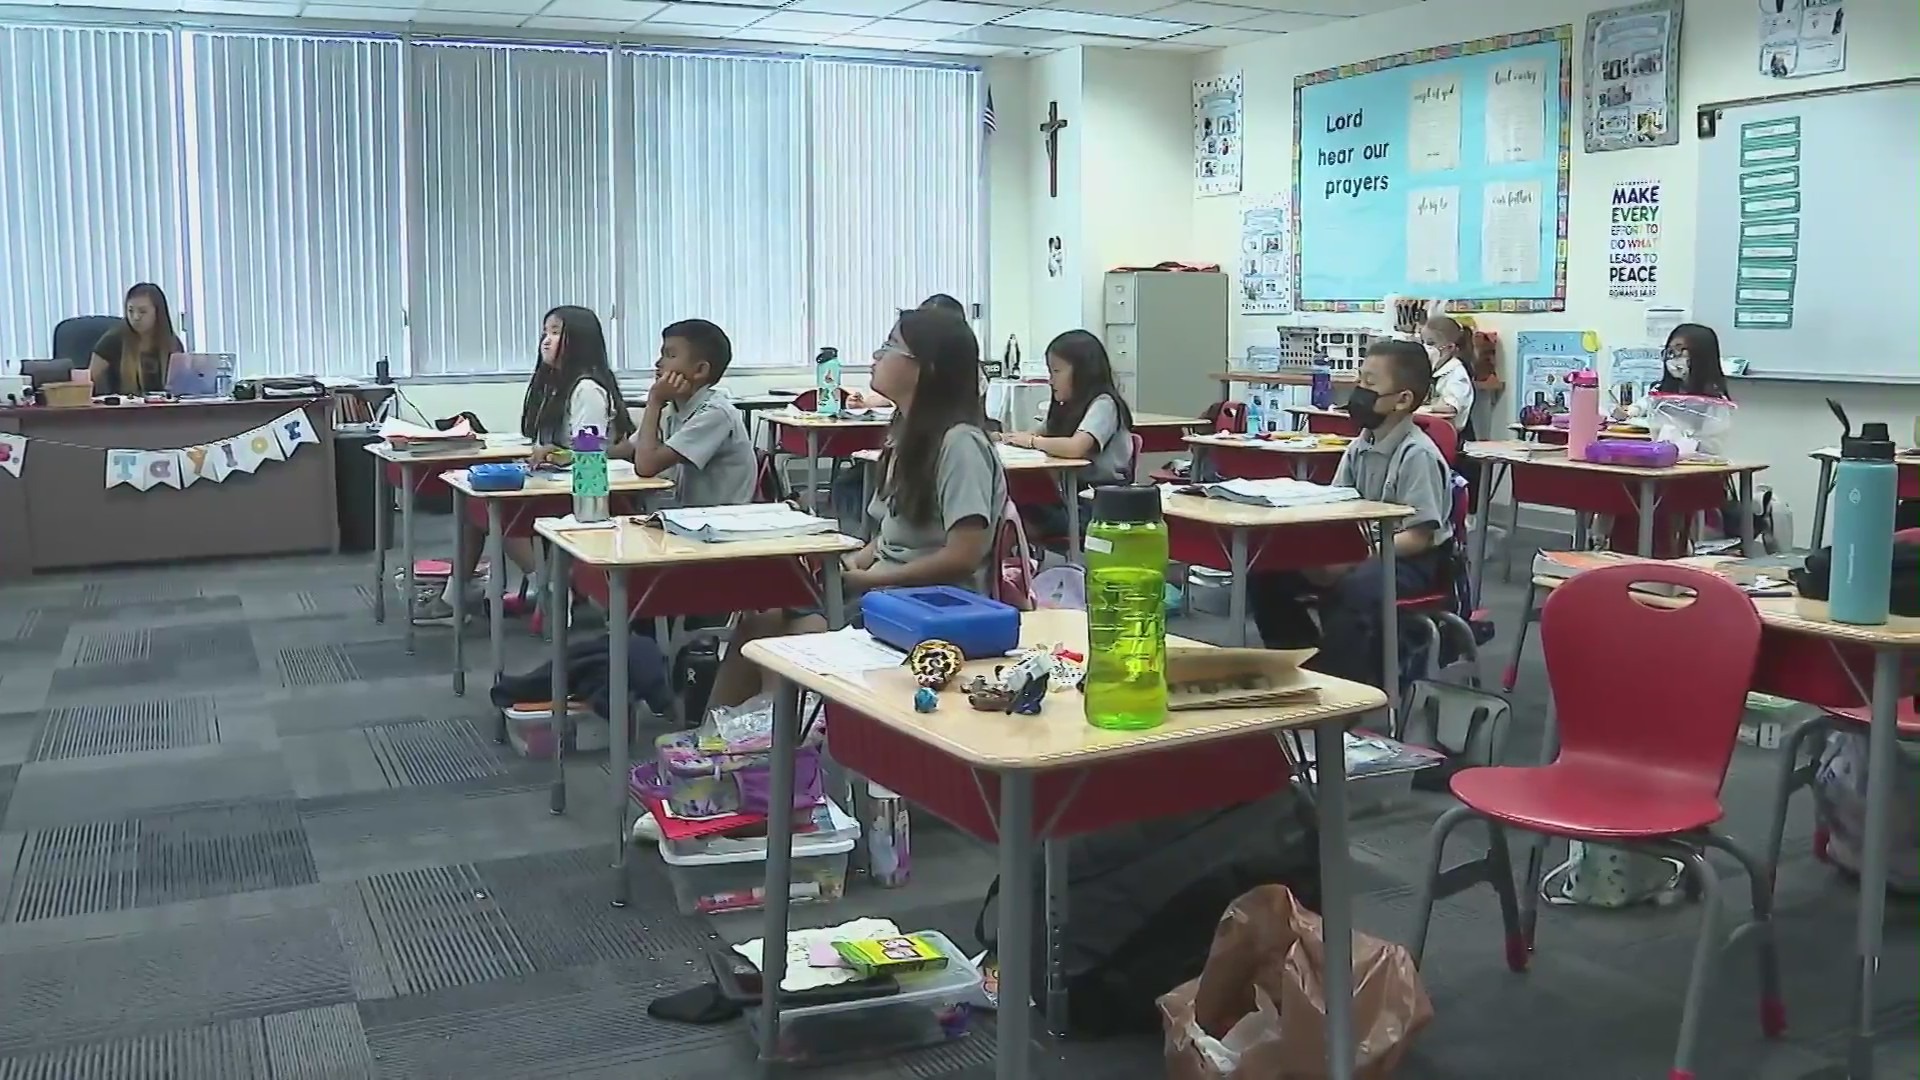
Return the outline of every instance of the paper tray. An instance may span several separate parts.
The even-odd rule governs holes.
[[[1315,654],[1315,650],[1288,650],[1191,648],[1174,648],[1167,651],[1168,710],[1172,711],[1240,707],[1315,700],[1320,692],[1311,675],[1301,670],[1301,665]]]

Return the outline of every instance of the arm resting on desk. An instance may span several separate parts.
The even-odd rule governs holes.
[[[871,589],[939,584],[969,580],[986,561],[992,538],[992,530],[983,518],[969,518],[955,524],[947,533],[945,544],[939,549],[905,563],[885,564],[877,562],[877,553],[866,569],[848,570],[844,580],[849,592],[863,592]],[[869,553],[864,550],[855,557],[864,557]]]

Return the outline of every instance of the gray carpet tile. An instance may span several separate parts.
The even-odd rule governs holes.
[[[705,952],[760,934],[759,916],[682,917],[660,862],[642,847],[631,861],[629,906],[613,909],[605,756],[571,759],[565,773],[572,813],[549,814],[550,764],[527,762],[493,740],[483,626],[468,637],[469,694],[451,694],[449,632],[423,629],[408,656],[397,616],[375,625],[368,560],[320,557],[46,578],[0,589],[0,1080],[584,1077],[737,1080],[756,1069],[745,1023],[690,1028],[647,1018],[647,1001],[706,980]],[[1581,1080],[1664,1074],[1700,909],[1686,903],[1616,912],[1546,907],[1529,974],[1508,972],[1495,897],[1484,888],[1437,904],[1423,976],[1438,1012],[1398,1075],[1414,1080],[1526,1075]],[[1700,1080],[1813,1080],[1841,1075],[1847,1032],[1855,888],[1811,856],[1811,801],[1801,795],[1789,819],[1775,920],[1791,1029],[1772,1044],[1758,1036],[1752,944],[1727,949],[1705,1020]],[[839,903],[794,908],[797,926],[877,914],[966,941],[995,863],[992,851],[922,815],[914,819],[915,878],[905,889],[879,890],[857,878]],[[1357,926],[1375,936],[1404,941],[1415,917],[1413,888],[1443,796],[1414,793],[1353,823]],[[1884,1075],[1915,1075],[1919,940],[1912,902],[1892,902],[1875,1018]],[[834,1080],[982,1080],[993,1075],[993,1018],[981,1017],[971,1037],[931,1049],[811,1071]],[[1158,1036],[1085,1044],[1038,1040],[1029,1050],[1036,1077],[1140,1080],[1165,1074]],[[1763,837],[1777,755],[1750,745],[1737,751],[1724,793],[1731,833]],[[1545,685],[1536,643],[1522,659],[1514,701],[1517,754],[1538,745]],[[1519,590],[1495,581],[1487,599],[1503,630],[1484,661],[1490,675],[1506,664]],[[513,624],[508,663],[516,670],[544,659],[545,647]],[[1175,627],[1191,638],[1227,640],[1221,620],[1191,616]],[[1745,911],[1746,889],[1730,863],[1721,868],[1728,911]],[[446,519],[422,518],[422,552],[445,550]],[[1484,833],[1457,832],[1451,858],[1478,854]]]

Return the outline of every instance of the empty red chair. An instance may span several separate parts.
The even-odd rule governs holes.
[[[1532,917],[1538,882],[1523,881],[1524,913],[1517,902],[1505,835],[1507,829],[1630,849],[1680,861],[1702,896],[1702,920],[1682,1012],[1671,1080],[1691,1080],[1700,1016],[1712,970],[1729,938],[1750,932],[1758,939],[1761,1027],[1769,1038],[1784,1032],[1785,1018],[1771,918],[1772,888],[1765,866],[1715,827],[1724,814],[1720,794],[1759,654],[1762,625],[1752,601],[1731,582],[1672,564],[1638,564],[1586,571],[1562,584],[1542,607],[1540,634],[1558,720],[1558,753],[1547,766],[1469,768],[1451,778],[1452,793],[1464,804],[1441,816],[1432,832],[1411,947],[1416,964],[1422,956],[1434,900],[1489,881],[1500,899],[1509,968],[1524,972],[1532,949]],[[1719,880],[1704,856],[1708,847],[1733,855],[1750,879],[1753,921],[1723,938],[1719,925]],[[1440,865],[1448,834],[1469,818],[1486,822],[1490,842],[1485,858],[1444,872]],[[1687,656],[1686,672],[1626,701],[1620,693],[1622,674],[1662,670],[1677,656]],[[1691,602],[1635,591],[1641,582],[1691,591]]]

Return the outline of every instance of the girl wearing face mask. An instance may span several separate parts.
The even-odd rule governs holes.
[[[169,357],[184,350],[184,344],[174,330],[167,298],[158,285],[142,282],[130,288],[124,300],[124,322],[108,331],[94,347],[88,369],[96,393],[137,395],[164,391]]]
[[[1465,437],[1470,424],[1475,392],[1472,378],[1465,361],[1471,346],[1471,336],[1465,327],[1457,321],[1444,315],[1436,315],[1428,318],[1422,327],[1420,337],[1429,359],[1433,380],[1431,393],[1424,407],[1427,413],[1448,419],[1455,431]]]
[[[1678,394],[1725,399],[1732,397],[1721,363],[1718,337],[1712,329],[1701,324],[1683,323],[1672,330],[1665,344],[1663,355],[1663,377],[1650,388],[1653,394]],[[1643,400],[1615,410],[1615,418],[1644,417],[1647,413],[1647,405]]]

